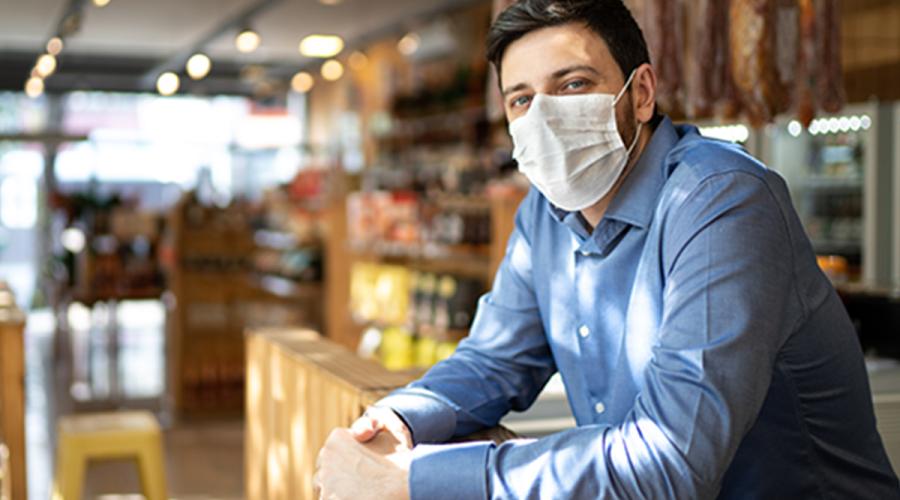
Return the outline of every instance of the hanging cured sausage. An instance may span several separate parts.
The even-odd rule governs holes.
[[[800,43],[800,18],[797,0],[732,0],[729,13],[730,23],[730,64],[734,83],[748,118],[753,125],[761,125],[772,120],[775,115],[790,108],[796,76],[796,67]]]
[[[716,103],[724,96],[726,80],[729,76],[726,66],[727,54],[727,38],[728,0],[694,0],[685,3],[685,13],[687,22],[686,45],[689,52],[685,60],[685,87],[686,113],[693,118],[712,116]]]
[[[805,128],[810,125],[815,116],[817,104],[814,94],[819,63],[817,56],[816,18],[815,7],[812,0],[798,0],[800,15],[800,49],[797,68],[797,84],[794,90],[794,99],[796,103],[796,117]]]
[[[822,110],[832,113],[838,112],[844,105],[845,97],[841,61],[841,55],[839,13],[839,5],[838,0],[816,0],[816,19],[817,29],[816,33],[817,41],[818,59],[821,63],[817,80],[817,92]]]
[[[681,0],[644,0],[642,8],[643,31],[648,47],[652,63],[656,69],[658,77],[658,102],[664,112],[678,114],[684,109],[683,94],[683,67],[684,43],[682,25],[683,4]]]

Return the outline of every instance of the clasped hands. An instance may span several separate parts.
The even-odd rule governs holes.
[[[317,458],[316,471],[313,482],[318,498],[326,500],[363,500],[368,499],[391,500],[405,500],[409,499],[408,478],[413,446],[410,433],[404,422],[389,408],[372,407],[348,429],[336,429],[331,432]]]

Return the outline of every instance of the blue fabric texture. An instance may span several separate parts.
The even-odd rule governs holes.
[[[409,478],[413,499],[481,498],[900,498],[900,489],[877,432],[863,356],[852,325],[833,287],[817,267],[813,250],[795,212],[784,181],[737,146],[701,137],[694,126],[677,126],[664,118],[594,232],[588,231],[580,215],[557,209],[533,189],[519,207],[516,224],[492,290],[481,299],[471,332],[452,357],[434,366],[423,378],[381,400],[408,423],[415,443],[438,443],[497,424],[507,412],[527,410],[552,374],[560,371],[578,427],[542,439],[458,445],[417,446]]]

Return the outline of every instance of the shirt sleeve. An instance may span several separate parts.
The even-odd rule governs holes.
[[[497,445],[490,443],[438,446],[416,451],[410,475],[412,498],[521,498],[711,498],[717,496],[723,476],[741,440],[754,423],[768,391],[778,350],[799,318],[790,316],[788,304],[798,300],[792,283],[791,239],[781,211],[767,184],[753,174],[733,173],[715,175],[685,195],[683,203],[666,216],[664,236],[669,242],[660,259],[666,279],[662,322],[636,403],[619,426],[587,425],[538,440],[516,440]]]

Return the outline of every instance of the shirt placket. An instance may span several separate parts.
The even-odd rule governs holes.
[[[614,283],[604,283],[603,267],[611,264],[607,261],[611,248],[627,228],[626,224],[616,221],[603,219],[590,237],[584,240],[575,253],[575,274],[574,279],[576,294],[578,316],[573,333],[585,365],[585,384],[589,398],[587,402],[594,421],[601,420],[607,409],[608,399],[611,392],[611,378],[592,376],[605,371],[600,366],[612,363],[614,358],[614,344],[617,333],[605,331],[606,323],[599,313],[599,302],[603,300],[602,291],[615,289]]]

